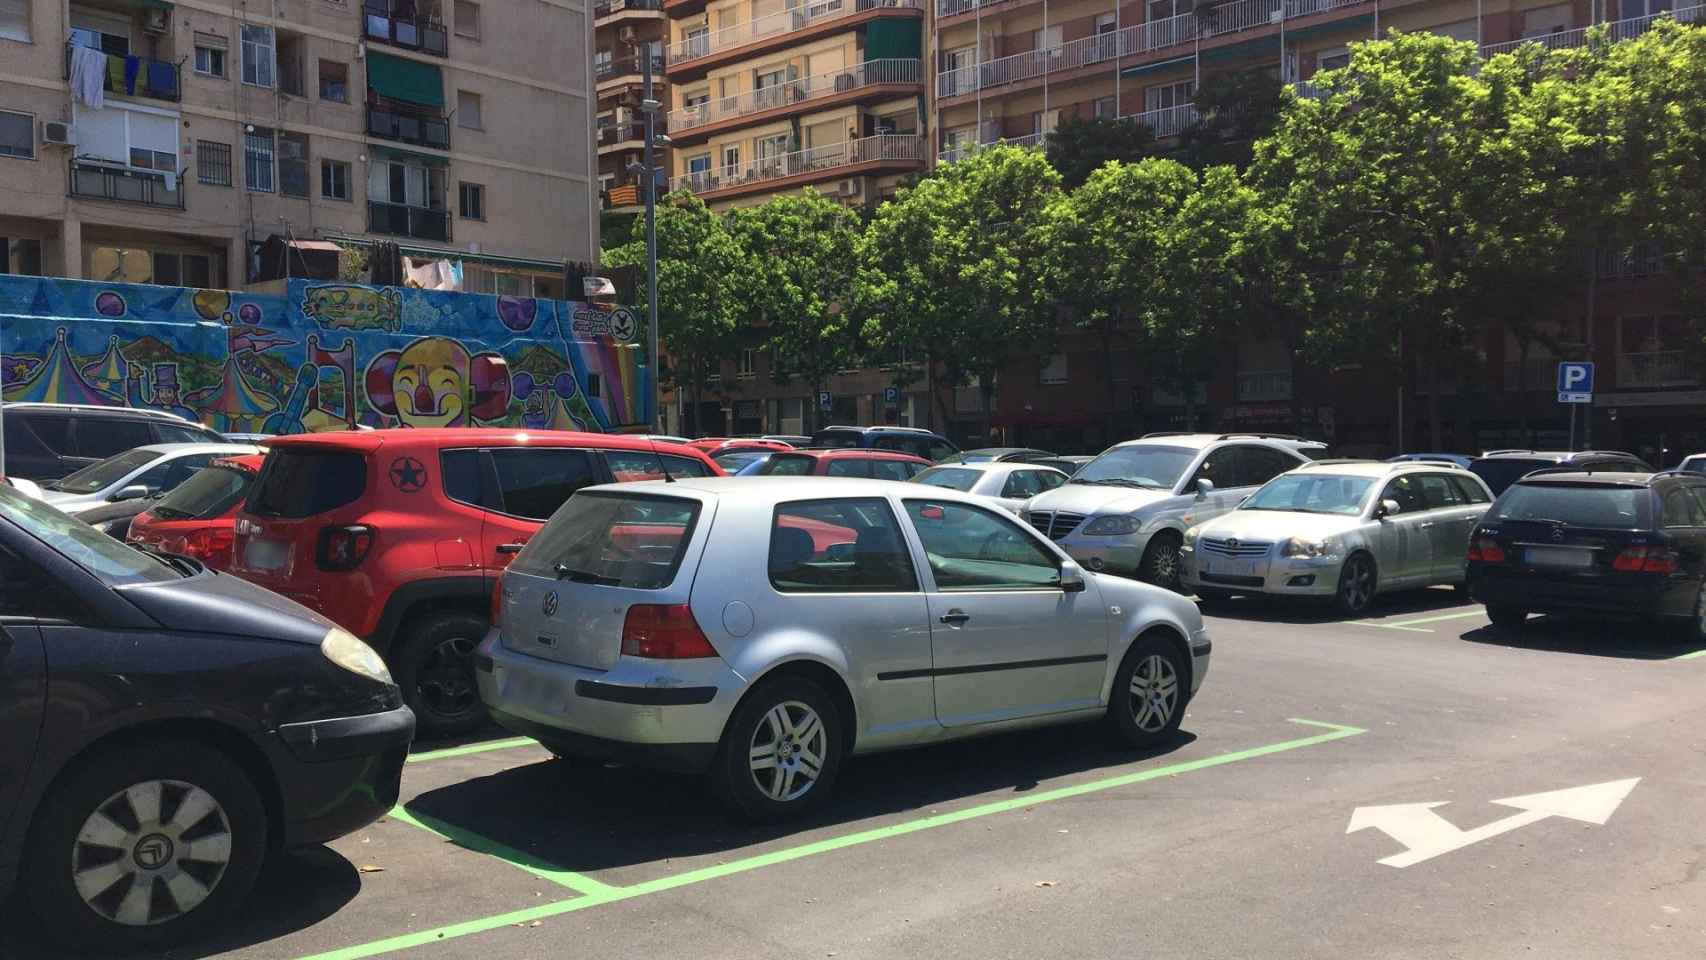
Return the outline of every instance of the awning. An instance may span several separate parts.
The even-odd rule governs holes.
[[[435,65],[374,52],[370,49],[367,55],[367,76],[369,89],[383,97],[424,105],[442,108],[445,103],[441,70]]]
[[[1286,33],[1288,41],[1295,38],[1310,38],[1324,34],[1341,32],[1356,28],[1371,39],[1374,20],[1373,14],[1364,14],[1359,16],[1345,19],[1330,20],[1312,25],[1298,28],[1287,28]]]
[[[911,18],[907,19],[881,19],[870,22],[866,27],[865,60],[896,59],[917,59],[921,56],[922,44],[922,19]]]
[[[1134,77],[1192,62],[1193,57],[1189,55],[1136,66],[1122,70],[1121,76],[1127,78]]]

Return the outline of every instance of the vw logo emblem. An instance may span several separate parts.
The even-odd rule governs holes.
[[[1566,532],[1560,527],[1555,527],[1552,531],[1551,536],[1554,541],[1563,541]]]
[[[1225,546],[1229,549],[1237,549],[1240,545],[1238,540],[1234,538],[1230,538],[1225,541]]]
[[[546,595],[543,599],[541,608],[544,615],[548,617],[554,616],[558,609],[559,605],[559,595],[555,590]]]

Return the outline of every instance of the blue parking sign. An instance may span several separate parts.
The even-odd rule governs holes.
[[[1594,384],[1594,364],[1590,362],[1561,362],[1558,367],[1557,383],[1558,403],[1591,403]]]

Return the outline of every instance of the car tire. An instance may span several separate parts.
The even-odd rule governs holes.
[[[1681,621],[1681,637],[1696,647],[1706,645],[1706,584],[1703,584],[1697,592],[1692,614]]]
[[[1181,558],[1180,551],[1182,540],[1178,534],[1170,531],[1164,531],[1154,535],[1146,548],[1139,566],[1139,579],[1178,593],[1181,587],[1179,576]]]
[[[1523,627],[1529,612],[1522,608],[1506,605],[1487,605],[1486,610],[1487,615],[1493,626],[1501,630],[1514,631]]]
[[[1226,592],[1209,590],[1198,590],[1196,594],[1199,607],[1207,609],[1216,609],[1225,607],[1231,600],[1232,595]]]
[[[1332,603],[1339,612],[1346,615],[1359,615],[1366,611],[1372,603],[1378,584],[1378,572],[1373,560],[1368,554],[1359,552],[1350,555],[1343,564]]]
[[[475,675],[474,653],[489,627],[482,617],[455,612],[436,614],[410,622],[401,631],[388,659],[404,701],[416,715],[418,735],[422,738],[441,738],[471,733],[487,722],[487,711],[479,696]]]
[[[832,790],[842,761],[844,727],[834,701],[819,685],[803,677],[785,676],[761,682],[741,701],[727,723],[711,773],[711,786],[737,816],[752,822],[773,822],[798,816],[823,803]]]
[[[1139,637],[1129,648],[1115,675],[1107,716],[1108,725],[1127,743],[1139,749],[1146,749],[1171,741],[1176,736],[1189,699],[1189,665],[1176,644],[1152,631]]]
[[[227,919],[251,891],[268,848],[268,816],[261,797],[240,764],[222,752],[194,741],[169,741],[111,750],[82,762],[44,798],[31,825],[21,883],[44,931],[76,947],[104,951],[149,949],[196,939]]]

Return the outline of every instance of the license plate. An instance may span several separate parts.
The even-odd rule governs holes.
[[[1254,576],[1256,571],[1256,560],[1248,560],[1226,559],[1215,557],[1209,557],[1208,572],[1215,574],[1234,576]]]
[[[252,538],[246,545],[244,555],[244,565],[251,570],[276,571],[285,565],[290,546],[285,542]]]
[[[1530,547],[1525,549],[1525,561],[1531,565],[1542,566],[1584,568],[1591,567],[1593,560],[1593,552],[1589,550],[1579,549],[1544,547]]]
[[[566,686],[554,678],[540,675],[527,671],[511,671],[505,692],[509,697],[540,710],[561,714],[569,713],[570,697]]]

